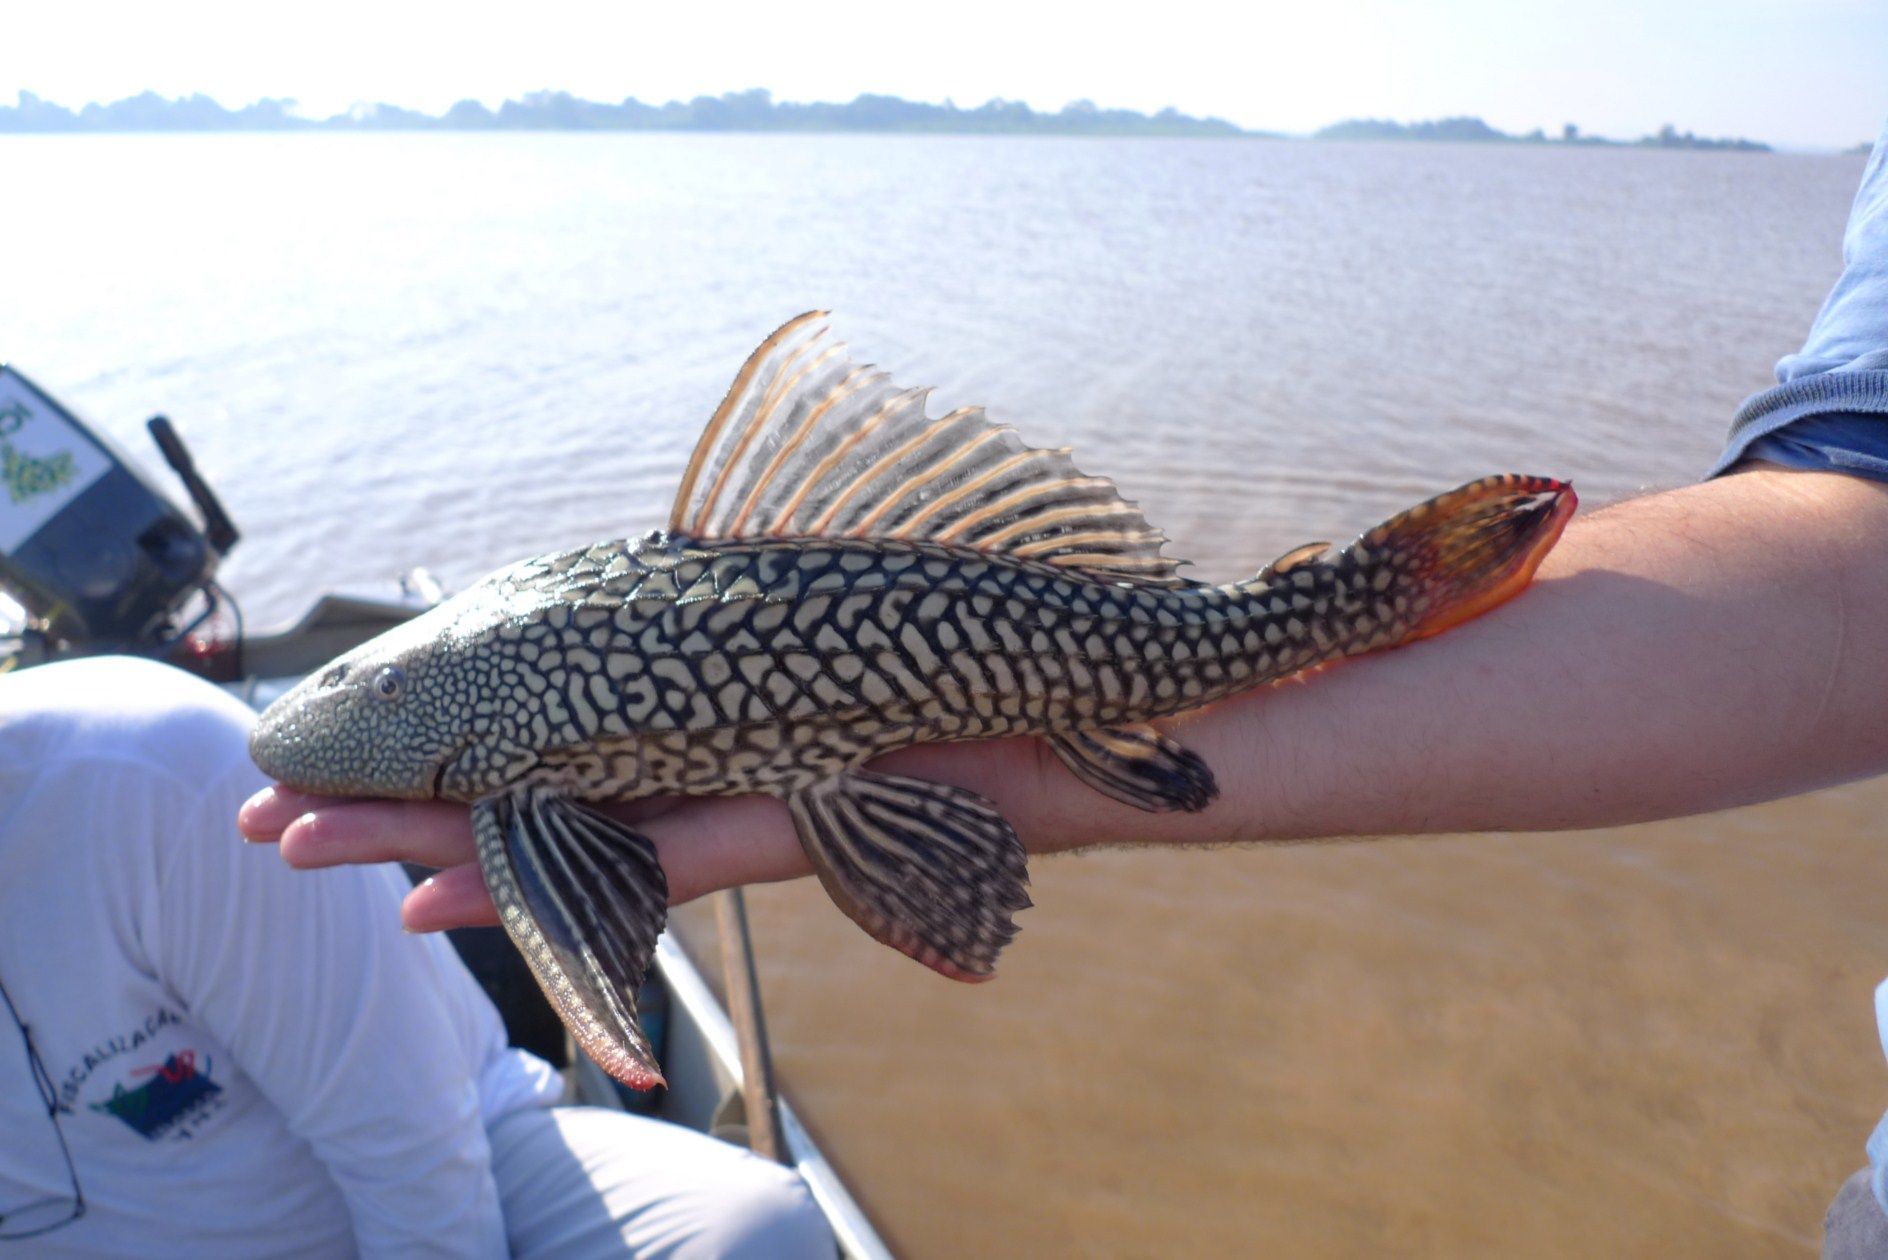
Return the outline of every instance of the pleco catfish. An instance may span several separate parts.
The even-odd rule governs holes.
[[[1402,513],[1338,551],[1323,543],[1296,548],[1247,580],[1216,586],[1180,578],[1159,534],[1108,480],[1078,473],[1065,450],[1036,450],[973,407],[929,418],[925,396],[851,361],[812,312],[785,324],[752,354],[702,436],[683,477],[668,529],[522,561],[339,659],[269,707],[251,739],[257,765],[286,784],[317,793],[470,801],[481,867],[504,924],[583,1048],[615,1078],[639,1087],[661,1080],[633,1004],[666,915],[666,882],[650,841],[593,805],[659,794],[772,794],[785,800],[808,858],[835,903],[871,935],[953,979],[984,980],[1016,930],[1011,913],[1027,907],[1025,853],[1010,825],[974,793],[861,768],[875,756],[909,744],[1031,734],[1047,739],[1070,771],[1099,792],[1145,810],[1202,810],[1217,792],[1209,767],[1149,722],[1335,660],[1432,636],[1522,591],[1576,507],[1571,487],[1548,478],[1504,474],[1476,481]]]

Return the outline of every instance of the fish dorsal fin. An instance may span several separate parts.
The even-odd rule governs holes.
[[[1263,569],[1255,580],[1263,580],[1282,575],[1319,560],[1333,548],[1330,542],[1320,541],[1303,545],[1286,552]]]
[[[704,540],[774,537],[863,537],[937,542],[1007,554],[1116,579],[1159,585],[1178,585],[1176,562],[1159,554],[1166,538],[1105,478],[1083,476],[1065,450],[1031,449],[1010,427],[991,424],[981,408],[964,408],[934,419],[926,414],[926,391],[901,389],[886,374],[852,362],[842,343],[828,339],[824,312],[809,312],[782,326],[752,353],[697,444],[671,512],[670,532]]]

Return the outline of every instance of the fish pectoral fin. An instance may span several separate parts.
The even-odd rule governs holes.
[[[1183,811],[1194,812],[1203,809],[1219,792],[1212,771],[1199,756],[1144,723],[1087,731],[1064,732],[1049,739],[1064,764],[1086,784],[1117,800],[1151,812]]]
[[[652,842],[625,825],[577,801],[543,789],[529,788],[479,802],[472,811],[481,868],[502,922],[545,993],[586,1053],[614,1078],[637,1089],[665,1083],[638,1019],[636,997],[666,918],[667,884]]]
[[[824,887],[838,906],[872,936],[950,978],[975,982],[991,977],[998,954],[1016,933],[1011,912],[1028,908],[1026,854],[1010,825],[982,797],[958,788],[853,769],[792,796],[788,803],[803,847]]]

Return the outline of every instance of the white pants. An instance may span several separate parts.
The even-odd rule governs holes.
[[[793,1171],[737,1147],[672,1124],[596,1107],[558,1107],[515,1111],[489,1128],[492,1164],[513,1257],[567,1260],[629,1256],[681,1260],[800,1260],[833,1260],[837,1245],[802,1180]]]

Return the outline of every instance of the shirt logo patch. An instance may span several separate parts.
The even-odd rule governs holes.
[[[195,1123],[222,1108],[221,1089],[210,1077],[211,1064],[207,1056],[200,1067],[194,1050],[185,1049],[167,1057],[163,1064],[132,1069],[132,1078],[146,1078],[133,1089],[117,1082],[109,1102],[89,1104],[93,1111],[115,1116],[147,1140],[158,1141],[168,1137],[188,1137]]]

